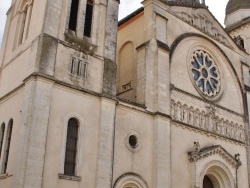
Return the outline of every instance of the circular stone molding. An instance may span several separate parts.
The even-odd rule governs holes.
[[[195,50],[191,56],[191,60],[192,61],[188,62],[189,66],[189,74],[192,82],[198,92],[205,98],[209,100],[217,100],[222,94],[222,83],[220,71],[214,59],[206,52],[202,50]]]
[[[142,140],[141,135],[136,131],[132,130],[126,135],[125,140],[125,144],[126,146],[129,150],[130,151],[135,153],[136,152],[140,151],[142,147]]]
[[[120,178],[119,177],[115,183],[114,188],[122,188],[128,185],[134,185],[139,188],[147,188],[147,185],[145,181],[138,175],[133,173],[127,173],[123,175]]]

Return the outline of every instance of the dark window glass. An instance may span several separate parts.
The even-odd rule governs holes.
[[[89,37],[91,37],[92,20],[93,14],[93,2],[92,0],[88,0],[87,2],[86,9],[85,21],[84,32],[84,36]]]
[[[13,120],[10,120],[8,127],[7,135],[6,146],[4,161],[3,166],[3,173],[5,174],[7,170],[8,161],[10,148],[11,138],[13,126]]]
[[[69,30],[76,31],[77,23],[78,8],[79,4],[79,0],[72,0],[71,7],[70,15],[69,24]]]
[[[132,148],[136,148],[137,146],[137,141],[138,143],[137,138],[135,135],[131,135],[129,138],[129,143]]]
[[[1,126],[0,135],[0,158],[1,160],[1,155],[3,146],[3,142],[5,129],[5,125],[4,122]]]
[[[74,176],[75,174],[76,159],[77,149],[78,131],[78,122],[75,118],[71,118],[68,122],[67,136],[66,145],[65,159],[64,168],[64,174],[67,175]]]

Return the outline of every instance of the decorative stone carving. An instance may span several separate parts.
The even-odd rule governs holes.
[[[191,62],[187,62],[191,64],[189,64],[189,71],[191,80],[199,93],[206,98],[211,99],[219,94],[221,90],[221,81],[220,72],[213,58],[206,52],[201,50],[198,50],[193,53]]]
[[[217,115],[217,112],[214,106],[207,106],[206,108],[206,112],[202,110],[196,109],[195,111],[192,106],[190,107],[186,104],[181,104],[181,102],[177,102],[177,104],[174,100],[170,100],[172,101],[171,108],[172,106],[171,113],[172,119],[176,121],[180,122],[187,126],[191,126],[191,127],[195,128],[224,137],[242,142],[245,142],[245,131],[244,127],[241,122],[233,121],[229,119],[221,118],[221,117]]]
[[[200,148],[199,142],[195,142],[193,151],[188,152],[188,157],[192,167],[192,172],[191,170],[192,178],[192,188],[199,188],[203,187],[204,176],[208,174],[212,175],[216,180],[221,179],[216,185],[219,187],[224,187],[231,188],[235,187],[235,184],[237,176],[237,170],[242,164],[240,160],[240,154],[236,154],[233,156],[220,145],[210,146],[211,147]]]
[[[216,25],[215,22],[210,19],[205,14],[197,12],[194,11],[192,15],[190,15],[185,12],[181,12],[173,10],[172,13],[179,18],[185,22],[198,29],[202,32],[205,33],[219,42],[223,44],[228,47],[230,47],[230,45],[226,38],[219,31],[219,26]],[[171,0],[170,2],[172,2]]]
[[[197,153],[200,152],[200,146],[199,142],[194,142],[194,145],[193,152]]]
[[[186,104],[189,106],[193,106],[193,108],[198,109],[201,111],[205,111],[207,113],[209,112],[208,109],[209,106],[208,103],[201,99],[196,98],[176,88],[174,88],[171,92],[171,99],[178,102],[179,101],[181,101],[181,103]],[[240,114],[235,111],[233,111],[214,105],[212,105],[216,113],[216,115],[220,117],[220,118],[229,119],[237,122],[241,122],[243,124],[244,121],[243,114]]]
[[[242,164],[240,160],[240,154],[235,154],[235,156],[234,157],[225,150],[222,146],[218,145],[204,148],[200,149],[200,146],[198,142],[194,142],[194,149],[193,151],[188,153],[188,155],[190,162],[197,162],[197,161],[210,156],[217,154],[219,155],[228,162],[228,164],[237,169],[239,168]]]

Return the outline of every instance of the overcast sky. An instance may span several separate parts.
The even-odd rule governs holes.
[[[222,25],[224,25],[225,9],[228,0],[206,0],[206,3],[210,10]],[[119,13],[119,19],[123,18],[124,17],[128,14],[132,12],[141,6],[140,2],[142,1],[140,0],[121,0],[120,8]],[[6,17],[6,13],[11,4],[11,0],[0,0],[0,46],[1,46],[5,23]]]

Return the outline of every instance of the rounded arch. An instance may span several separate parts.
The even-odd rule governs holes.
[[[200,175],[199,180],[200,187],[203,187],[203,183],[205,178],[207,177],[211,180],[214,187],[215,188],[234,188],[235,186],[235,179],[232,174],[228,167],[223,163],[220,161],[212,161],[208,163],[203,167],[202,172]]]
[[[117,179],[114,185],[114,188],[131,188],[129,187],[136,188],[148,188],[148,187],[145,180],[139,175],[134,173],[127,173],[125,174],[124,174]]]
[[[63,125],[58,125],[61,126],[62,126],[62,137],[61,148],[60,165],[60,171],[63,175],[64,173],[64,165],[65,159],[66,147],[68,128],[68,124],[70,119],[73,119],[77,121],[78,127],[78,134],[77,145],[76,164],[75,171],[76,175],[78,173],[80,168],[82,165],[82,160],[79,160],[82,158],[84,149],[82,149],[84,145],[84,135],[88,134],[85,131],[84,127],[83,120],[80,115],[81,114],[73,113],[68,113],[70,114],[66,114],[63,123]]]
[[[118,82],[117,89],[119,94],[123,92],[122,97],[124,97],[130,100],[134,101],[135,99],[135,89],[137,84],[136,77],[137,79],[136,70],[136,55],[134,43],[131,41],[127,41],[120,47],[118,55]]]
[[[222,54],[229,64],[236,78],[241,91],[241,93],[243,98],[243,89],[236,71],[232,63],[228,57],[225,53],[215,42],[208,38],[202,35],[195,33],[185,33],[176,38],[176,39],[172,44],[170,48],[170,63],[172,63],[172,58],[175,51],[178,45],[185,39],[189,37],[196,37],[201,38],[206,40],[216,47]]]
[[[182,69],[177,71],[172,71],[174,66],[176,68],[180,67],[180,65],[176,64],[178,58],[177,51],[183,54],[187,55],[186,51],[179,51],[181,48],[184,49],[191,47],[187,45],[193,45],[195,42],[203,41],[204,44],[204,42],[214,50],[213,54],[217,55],[217,57],[225,63],[221,64],[223,67],[227,77],[231,79],[227,80],[229,79],[225,79],[223,80],[227,82],[227,84],[229,84],[233,83],[235,87],[232,92],[225,92],[224,93],[227,98],[229,98],[233,95],[237,94],[238,98],[240,101],[237,105],[237,109],[239,113],[246,114],[246,104],[245,100],[246,100],[242,83],[241,84],[241,79],[240,75],[237,74],[235,67],[234,67],[232,62],[227,55],[215,42],[208,38],[199,34],[193,33],[185,33],[181,35],[172,43],[170,52],[171,74],[171,79],[176,78],[177,88],[183,89],[180,87],[183,85],[178,86],[179,81],[180,77],[177,76],[178,72],[184,73],[183,77],[189,76],[187,71],[183,71],[181,72]],[[188,87],[188,91],[194,92],[194,91],[193,87]],[[188,82],[189,86],[191,86],[193,81],[189,79]],[[223,103],[226,104],[226,100],[225,97],[220,98],[223,99]],[[215,102],[220,99],[215,97],[213,101]],[[180,63],[184,63],[184,59],[183,61]],[[228,87],[227,86],[227,91],[228,91]],[[187,42],[187,44],[183,43]],[[232,91],[231,89],[230,87],[230,91]],[[174,84],[175,86],[175,83],[171,83]]]
[[[19,12],[22,12],[26,10],[27,12],[28,7],[33,5],[33,0],[24,0],[20,1],[20,3],[18,9]]]

